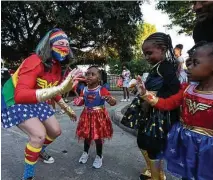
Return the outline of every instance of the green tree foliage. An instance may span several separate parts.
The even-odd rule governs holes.
[[[142,75],[144,73],[149,71],[151,67],[145,59],[134,59],[134,60],[127,62],[125,62],[125,66],[126,64],[131,73],[132,78],[134,78],[136,74],[137,75]],[[110,71],[108,71],[112,74],[121,74],[122,72],[122,67],[123,63],[117,59],[110,59],[109,58],[108,63],[110,67]]]
[[[34,50],[40,39],[44,36],[46,32],[54,27],[61,27],[71,38],[71,47],[78,50],[84,48],[99,49],[103,47],[109,47],[114,48],[121,60],[124,61],[131,59],[132,53],[131,47],[135,44],[135,39],[137,32],[137,23],[142,23],[140,7],[141,2],[125,2],[101,1],[97,2],[87,1],[51,1],[53,2],[45,1],[4,1],[2,4],[2,17],[1,21],[2,27],[2,40],[1,44],[2,48],[2,57],[11,60],[18,60],[27,57]],[[113,51],[109,51],[110,54]]]
[[[177,25],[181,27],[181,29],[179,32],[179,33],[183,33],[192,34],[193,27],[194,25],[195,15],[192,10],[192,1],[159,1],[157,4],[157,9],[161,10],[169,15],[169,17],[173,23],[168,25],[168,28],[172,28],[173,25]]]
[[[111,74],[121,74],[122,70],[122,62],[118,60],[120,59],[109,58],[108,61],[109,69],[110,67],[109,72]]]
[[[156,26],[148,23],[142,23],[144,24],[139,24],[137,28],[138,29],[138,33],[136,39],[136,44],[134,48],[134,54],[136,59],[140,59],[142,56],[142,52],[141,47],[144,40],[150,35],[156,32],[157,30],[156,31]]]
[[[151,67],[145,59],[135,59],[137,60],[133,60],[131,61],[127,64],[131,73],[133,79],[134,78],[136,77],[134,76],[141,75],[146,72],[150,72],[149,71]]]
[[[137,30],[136,43],[133,47],[134,58],[128,60],[130,61],[126,62],[125,63],[131,72],[132,76],[140,74],[141,75],[145,72],[149,71],[150,67],[150,66],[144,58],[142,52],[141,46],[144,40],[150,35],[156,32],[156,28],[155,25],[154,25],[147,23],[142,24],[142,23],[137,26]],[[110,73],[113,74],[121,74],[122,70],[122,66],[123,62],[119,61],[118,55],[115,49],[111,49],[111,55],[108,57],[112,57],[107,60],[110,67]]]

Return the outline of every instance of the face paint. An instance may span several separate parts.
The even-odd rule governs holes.
[[[50,43],[52,46],[52,56],[55,60],[60,61],[60,62],[65,60],[70,51],[68,39],[66,34],[62,31],[58,31],[56,32],[52,34],[51,33],[50,39]]]
[[[52,54],[53,58],[61,62],[62,60],[63,62],[69,53],[69,47],[60,46],[54,45],[52,47]]]

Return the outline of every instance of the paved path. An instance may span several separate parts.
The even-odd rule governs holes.
[[[96,154],[94,145],[90,148],[90,157],[86,165],[78,164],[78,161],[83,149],[83,144],[75,138],[75,131],[77,123],[71,122],[66,115],[56,115],[62,128],[62,134],[48,149],[49,153],[55,158],[55,164],[45,164],[40,161],[37,165],[37,173],[36,180],[108,180],[137,180],[141,169],[144,165],[144,161],[137,146],[136,137],[122,129],[113,123],[114,133],[112,140],[105,142],[103,152],[104,159],[102,168],[97,170],[92,168],[92,164]],[[17,128],[15,127],[6,130],[2,128],[2,143],[1,166],[1,180],[20,180],[23,171],[24,149],[28,137]],[[74,107],[75,111],[79,117],[82,109],[81,107]],[[123,104],[119,104],[115,107],[109,107],[109,112],[118,108]],[[121,99],[119,93],[115,96],[119,99]],[[168,179],[172,179],[170,176]]]

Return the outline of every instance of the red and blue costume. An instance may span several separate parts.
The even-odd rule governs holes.
[[[159,99],[155,107],[164,110],[170,110],[175,108],[179,106],[182,106],[181,122],[175,124],[172,128],[168,135],[168,142],[165,154],[168,164],[168,170],[183,177],[187,179],[206,180],[212,180],[213,178],[212,170],[213,164],[213,91],[204,92],[206,91],[199,91],[196,89],[197,85],[195,83],[190,85],[184,85],[178,94],[172,96],[166,99],[159,98]]]
[[[11,98],[6,100],[9,101],[14,98],[15,102],[13,105],[6,107],[2,109],[1,114],[3,127],[8,128],[14,125],[17,125],[24,121],[33,117],[37,117],[42,121],[47,119],[54,114],[54,111],[50,108],[48,104],[44,102],[38,102],[36,96],[36,89],[49,88],[53,86],[57,86],[61,78],[61,68],[60,64],[57,60],[52,64],[52,68],[47,71],[45,71],[44,63],[41,60],[38,55],[34,54],[25,59],[18,70],[13,75],[12,79],[14,86],[14,94],[10,94]],[[62,98],[58,94],[53,100],[58,101]],[[11,82],[7,81],[5,86]]]
[[[105,101],[104,97],[106,96],[110,96],[110,93],[106,88],[99,86],[94,89],[88,89],[88,87],[84,87],[83,91],[82,91],[80,96],[83,97],[83,102],[82,100],[81,105],[85,104],[85,106],[80,117],[80,119],[77,127],[76,134],[80,139],[84,139],[95,140],[100,139],[111,138],[113,133],[112,123],[111,122],[110,117],[105,107]]]
[[[1,113],[2,123],[4,128],[9,128],[16,125],[23,130],[22,124],[28,127],[34,126],[33,120],[44,122],[46,120],[52,121],[50,117],[55,113],[46,102],[47,101],[52,98],[72,115],[72,110],[62,101],[60,93],[63,93],[63,89],[67,87],[69,84],[62,85],[58,85],[61,79],[61,66],[60,62],[66,60],[70,60],[71,51],[68,45],[67,35],[60,29],[55,28],[47,33],[37,46],[35,54],[32,55],[25,59],[18,69],[8,81],[4,85],[2,88],[2,103]],[[35,165],[37,162],[39,156],[45,160],[54,162],[53,158],[45,153],[45,148],[59,135],[55,135],[52,139],[48,136],[48,132],[46,130],[46,136],[44,140],[40,145],[40,147],[35,146],[30,140],[25,149],[25,165],[23,177],[23,180],[32,180],[35,176]],[[38,132],[43,130],[38,125]],[[30,134],[26,128],[27,135],[31,138]],[[64,46],[60,45],[59,39],[61,43],[66,43]],[[53,124],[49,123],[49,127]],[[23,123],[27,120],[26,124]]]

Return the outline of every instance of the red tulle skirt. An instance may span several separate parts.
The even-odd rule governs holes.
[[[80,139],[88,139],[92,140],[99,139],[104,139],[108,138],[109,139],[112,137],[113,131],[111,120],[107,111],[105,108],[97,109],[91,109],[85,108],[82,113],[80,117],[76,132],[76,134],[79,138]]]

